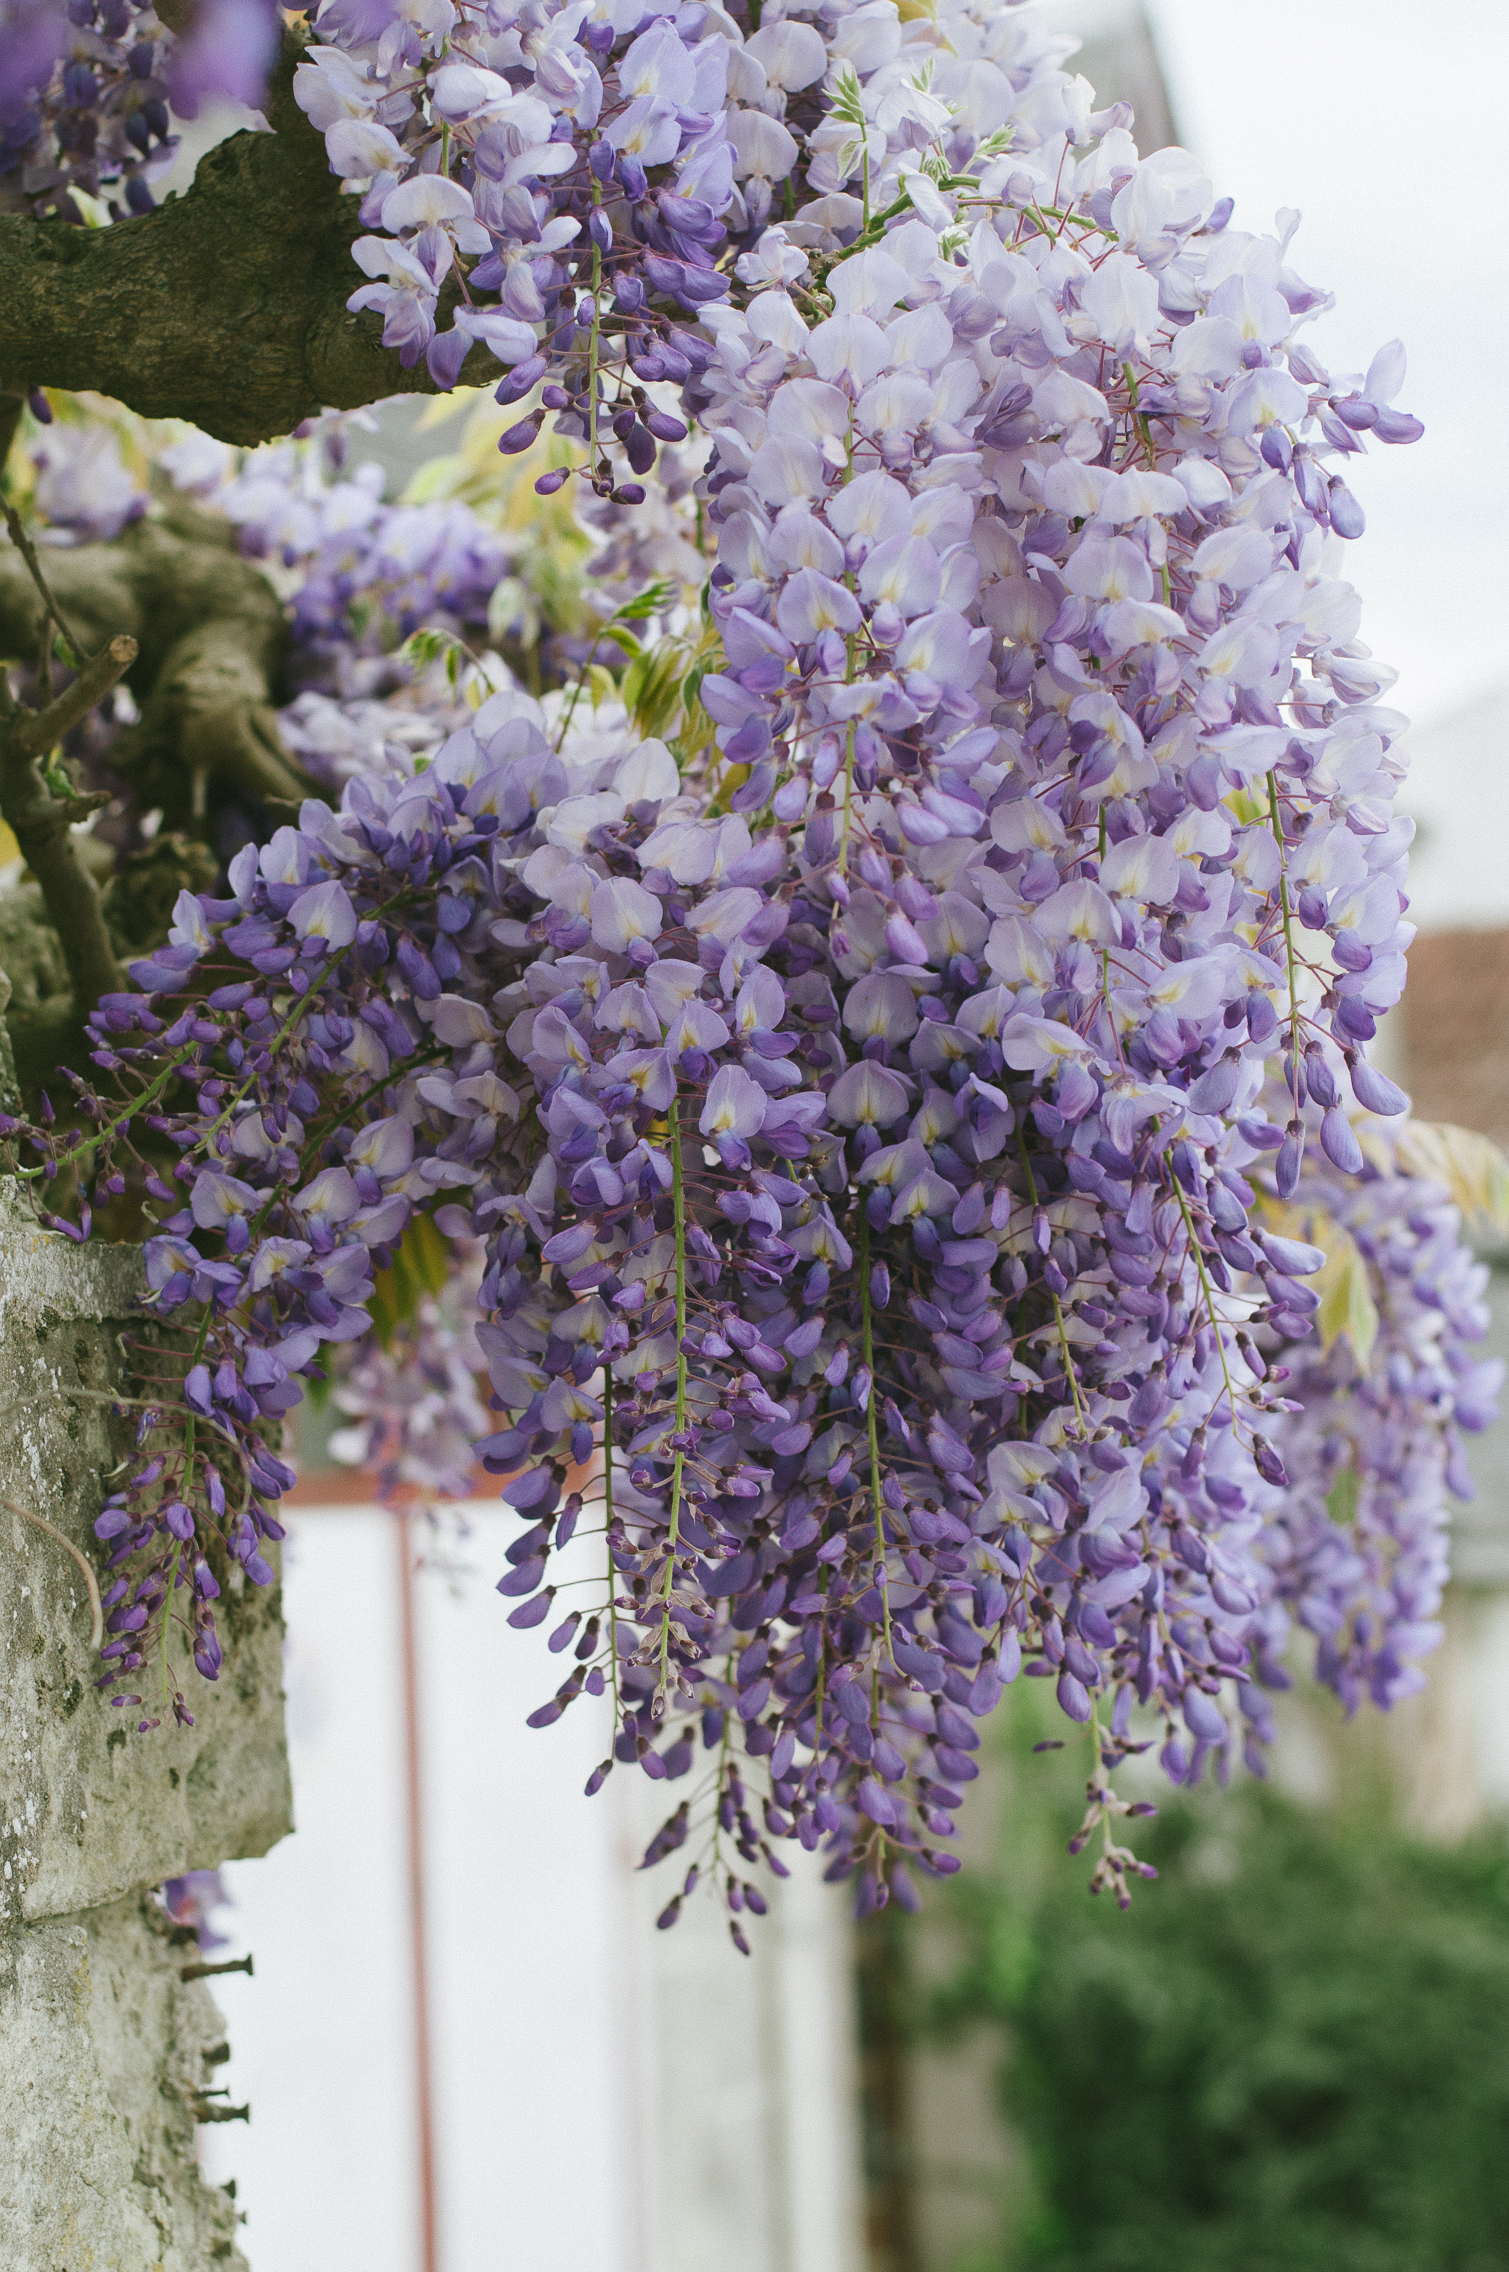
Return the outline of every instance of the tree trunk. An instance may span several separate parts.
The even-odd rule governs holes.
[[[132,1428],[104,1400],[119,1384],[143,1266],[139,1249],[98,1244],[81,1249],[36,1227],[10,1181],[0,1189],[0,1824],[0,2272],[203,2272],[212,2265],[240,2266],[233,2202],[202,2183],[195,2158],[195,2121],[208,2118],[225,2029],[203,1981],[182,1976],[199,1952],[153,1897],[163,1879],[265,1851],[292,1827],[281,1687],[281,1614],[276,1590],[225,1588],[224,1671],[215,1687],[193,1679],[194,1728],[135,1733],[136,1712],[109,1709],[90,1647],[90,1608],[81,1571],[38,1516],[98,1565],[92,1523],[120,1463],[133,1456]],[[149,1672],[135,1675],[152,1711]]]

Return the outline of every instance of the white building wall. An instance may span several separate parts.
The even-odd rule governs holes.
[[[770,1918],[752,1925],[753,1958],[739,1958],[713,1901],[695,1898],[668,1934],[653,1927],[690,1856],[640,1875],[635,1866],[663,1810],[644,1776],[619,1768],[592,1803],[580,1789],[607,1746],[606,1706],[583,1699],[552,1730],[529,1732],[524,1717],[563,1677],[540,1632],[512,1633],[493,1585],[511,1531],[495,1501],[466,1509],[473,1531],[452,1554],[471,1574],[420,1574],[417,1596],[440,2272],[858,2272],[860,2223],[847,1930],[844,1898],[806,1869],[776,1894]],[[231,1867],[233,1949],[255,1953],[256,1974],[217,1981],[234,2055],[224,2078],[252,2121],[205,2134],[204,2157],[218,2180],[235,2175],[252,2272],[421,2272],[395,1521],[374,1508],[336,1508],[294,1514],[286,1556],[289,1722],[298,1833],[261,1863]]]

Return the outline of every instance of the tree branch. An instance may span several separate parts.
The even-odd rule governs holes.
[[[124,676],[137,655],[137,642],[128,635],[118,635],[86,662],[75,681],[40,713],[25,714],[23,723],[12,731],[15,754],[24,759],[39,757],[55,746]]]
[[[92,658],[66,692],[40,714],[12,707],[0,725],[0,810],[40,887],[68,969],[76,1011],[83,1014],[105,993],[124,990],[125,980],[111,946],[98,892],[76,850],[69,830],[98,800],[54,796],[38,775],[35,761],[119,681],[136,655],[136,641],[120,635]]]
[[[242,132],[206,153],[188,193],[149,214],[97,230],[0,214],[0,395],[38,385],[106,393],[145,415],[182,417],[225,441],[252,445],[286,433],[324,407],[353,408],[402,392],[435,392],[424,363],[405,371],[395,351],[382,349],[377,316],[348,314],[344,303],[362,280],[349,251],[361,228],[356,197],[342,195],[319,136],[292,100],[292,72],[301,48],[290,37],[268,96],[272,134]],[[479,346],[467,366],[479,382],[501,371]]]
[[[86,652],[125,632],[140,649],[126,676],[143,716],[110,752],[110,767],[131,783],[143,810],[160,808],[167,830],[190,829],[209,838],[219,807],[227,801],[297,801],[322,790],[281,748],[276,719],[286,634],[282,608],[263,574],[236,554],[229,524],[177,503],[164,516],[141,521],[112,543],[56,548],[46,559],[52,599],[66,608]],[[21,659],[36,651],[46,606],[16,552],[0,544],[0,655]]]
[[[35,548],[32,544],[18,515],[8,501],[0,498],[0,507],[10,539],[20,553],[35,586],[45,604],[46,612],[68,642],[75,666],[82,665],[86,651],[77,639],[47,583]],[[48,632],[44,622],[43,637]]]

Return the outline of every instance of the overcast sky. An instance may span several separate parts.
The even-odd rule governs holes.
[[[1398,404],[1424,419],[1426,438],[1409,448],[1371,447],[1346,473],[1368,514],[1368,534],[1349,549],[1364,602],[1363,638],[1401,673],[1391,699],[1424,726],[1509,679],[1509,224],[1502,198],[1503,99],[1509,87],[1509,7],[1504,0],[1437,0],[1429,9],[1400,0],[1269,0],[1258,10],[1194,0],[1147,0],[1182,140],[1201,157],[1220,192],[1236,197],[1235,225],[1267,230],[1281,205],[1304,214],[1288,257],[1303,277],[1336,293],[1337,307],[1314,328],[1319,350],[1333,372],[1363,370],[1377,346],[1396,334],[1406,342],[1410,370]]]

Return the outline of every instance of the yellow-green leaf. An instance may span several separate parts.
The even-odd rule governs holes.
[[[1479,1132],[1451,1124],[1409,1120],[1393,1136],[1394,1157],[1401,1169],[1441,1183],[1468,1221],[1501,1233],[1509,1232],[1509,1162],[1497,1145]]]
[[[1315,1321],[1323,1353],[1328,1351],[1343,1334],[1347,1335],[1360,1368],[1367,1366],[1379,1331],[1379,1318],[1366,1263],[1348,1232],[1323,1209],[1287,1203],[1260,1193],[1255,1212],[1280,1235],[1319,1247],[1328,1258],[1320,1273],[1307,1281],[1321,1298]]]
[[[1367,1265],[1350,1236],[1337,1224],[1327,1223],[1316,1239],[1327,1251],[1327,1263],[1312,1283],[1321,1299],[1315,1322],[1324,1353],[1345,1333],[1360,1367],[1367,1367],[1379,1331],[1379,1315],[1370,1286]]]
[[[451,495],[464,470],[464,459],[458,454],[441,454],[427,460],[412,475],[404,490],[404,503],[412,505],[420,505]]]

